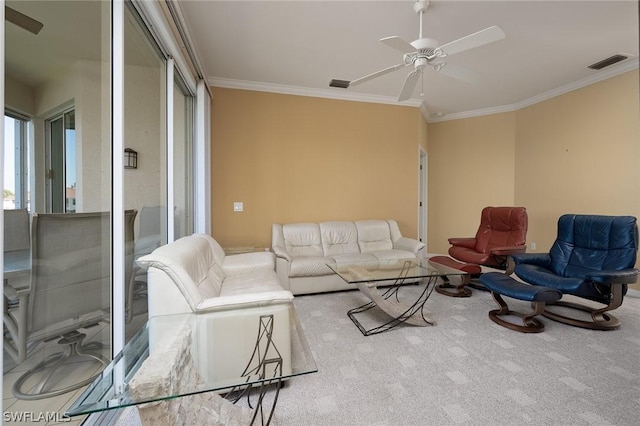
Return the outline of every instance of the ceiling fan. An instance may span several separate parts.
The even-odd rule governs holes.
[[[5,20],[14,24],[34,34],[38,34],[44,25],[40,22],[12,8],[5,6]]]
[[[449,65],[441,59],[450,55],[494,42],[505,38],[505,34],[502,29],[497,26],[493,26],[450,42],[440,46],[437,40],[423,36],[423,15],[429,6],[430,0],[417,0],[413,8],[419,16],[420,22],[419,39],[409,43],[397,36],[393,36],[380,39],[382,43],[403,53],[403,62],[351,81],[346,80],[332,79],[329,87],[348,88],[412,65],[414,69],[406,77],[398,98],[398,102],[407,100],[411,97],[417,82],[423,73],[423,69],[429,66],[436,71],[458,79],[468,80],[472,73],[467,70]]]

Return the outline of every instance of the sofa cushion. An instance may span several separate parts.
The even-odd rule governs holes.
[[[251,294],[256,293],[282,291],[282,287],[281,287],[274,271],[269,272],[265,271],[261,272],[255,272],[250,275],[227,277],[220,293],[220,297],[244,294]]]
[[[355,222],[358,232],[358,241],[361,253],[366,253],[375,251],[392,250],[393,246],[389,225],[386,221],[380,220],[366,220],[364,221],[357,221]]]
[[[327,267],[327,263],[335,264],[335,260],[329,257],[315,256],[307,256],[303,257],[294,257],[291,262],[289,276],[292,277],[318,276],[331,274],[333,272]]]
[[[223,264],[222,265],[222,270],[226,278],[232,276],[252,274],[257,271],[259,272],[266,271],[274,272],[275,268],[275,263],[274,254],[271,252],[249,252],[226,256]]]
[[[323,251],[325,256],[329,256],[346,253],[359,253],[360,249],[358,242],[358,234],[356,226],[353,222],[339,222],[324,222],[319,224],[320,228]]]
[[[319,225],[316,223],[296,223],[292,224],[287,224],[282,227],[285,243],[285,247],[291,256],[323,256],[323,252]]]
[[[331,256],[335,262],[337,267],[343,266],[354,263],[363,263],[372,265],[377,267],[378,263],[378,259],[374,256],[370,254],[358,253],[348,253],[344,254]]]
[[[378,260],[382,262],[392,260],[416,260],[416,256],[412,253],[408,251],[402,250],[383,250],[370,252],[368,254],[375,256]]]

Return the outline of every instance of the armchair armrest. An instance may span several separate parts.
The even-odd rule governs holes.
[[[222,265],[222,269],[226,276],[231,276],[240,275],[260,269],[275,270],[275,262],[273,253],[269,252],[253,252],[249,253],[245,253],[225,256],[224,261]]]
[[[518,254],[511,254],[510,256],[516,265],[523,264],[531,264],[546,267],[548,267],[550,263],[550,258],[549,253],[520,253]]]
[[[451,245],[465,247],[470,249],[474,249],[476,245],[476,239],[475,237],[465,238],[461,238],[455,237],[453,238],[449,238],[448,241]]]
[[[511,246],[499,247],[495,247],[491,250],[491,254],[495,255],[496,256],[505,256],[513,254],[525,253],[526,249],[526,245],[520,245],[518,246]]]
[[[284,246],[278,245],[273,245],[272,248],[274,253],[277,258],[281,258],[285,259],[290,262],[293,260],[287,251]]]
[[[603,284],[631,284],[635,283],[640,272],[640,270],[633,268],[634,269],[618,270],[613,270],[607,271],[607,270],[592,272],[586,275],[586,279],[595,282]]]
[[[401,237],[393,242],[393,249],[404,250],[417,254],[425,247],[425,244],[417,240],[405,237]]]

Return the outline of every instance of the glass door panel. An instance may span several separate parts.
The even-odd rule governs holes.
[[[181,78],[177,74],[174,82],[173,95],[174,102],[173,109],[174,148],[173,157],[175,217],[174,239],[192,234],[194,229],[193,204],[194,187],[193,182],[193,154],[194,112],[195,97],[189,92]]]
[[[136,11],[131,7],[125,7],[124,41],[125,45],[124,86],[124,146],[137,152],[137,168],[128,168],[124,170],[124,207],[138,212],[134,228],[134,259],[149,253],[159,246],[167,243],[167,199],[166,170],[167,166],[166,109],[166,61]],[[125,308],[127,316],[126,341],[145,323],[147,306],[146,287],[146,271],[133,262],[129,275],[125,295],[126,299]]]
[[[5,327],[4,386],[3,410],[6,418],[30,420],[23,415],[31,413],[63,413],[73,399],[74,388],[81,388],[111,359],[111,285],[123,281],[112,276],[111,213],[112,188],[111,169],[111,6],[109,2],[29,1],[7,0],[4,5],[45,24],[39,34],[34,34],[17,25],[6,23],[4,28],[5,58],[5,86],[12,89],[5,92],[5,111],[17,111],[30,119],[27,136],[23,136],[26,159],[21,160],[31,176],[22,179],[25,194],[30,208],[27,227],[32,237],[23,268],[5,282],[5,324],[12,323],[11,327]],[[67,352],[73,355],[54,371],[50,370],[52,355]],[[49,379],[40,390],[33,383],[50,371]],[[35,366],[35,377],[22,376]],[[80,356],[79,352],[91,352],[96,358]],[[19,280],[26,275],[26,282]]]

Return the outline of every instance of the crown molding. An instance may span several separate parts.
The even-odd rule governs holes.
[[[615,67],[605,71],[601,71],[594,75],[559,87],[543,93],[512,104],[500,106],[443,115],[442,117],[432,117],[426,121],[430,122],[428,123],[476,117],[481,116],[515,111],[573,91],[608,79],[640,67],[640,61],[638,57],[628,60]]]
[[[400,103],[394,97],[373,95],[344,91],[344,89],[317,89],[295,86],[266,83],[213,77],[209,77],[208,82],[211,86],[225,88],[266,92],[321,98],[362,102],[386,104],[413,107],[420,107],[422,100],[410,100]]]
[[[293,95],[362,102],[376,103],[414,107],[418,107],[425,120],[430,123],[462,119],[515,111],[570,92],[639,68],[640,61],[637,57],[623,62],[618,65],[589,77],[567,84],[543,93],[512,104],[447,114],[440,116],[431,116],[424,101],[418,100],[410,100],[400,103],[394,97],[371,95],[359,93],[348,92],[343,89],[314,89],[302,87],[213,77],[208,77],[208,83],[212,86],[217,87],[268,92]]]

